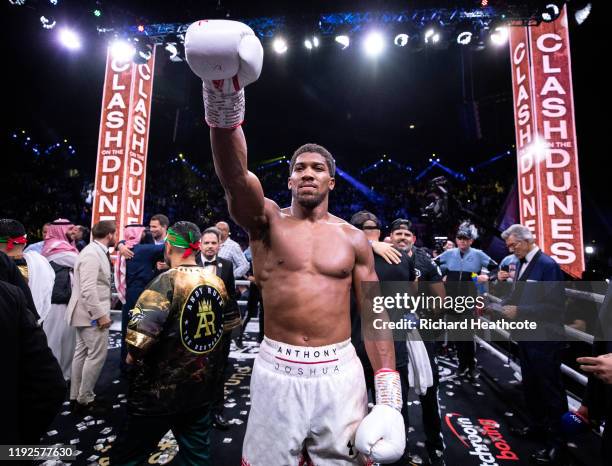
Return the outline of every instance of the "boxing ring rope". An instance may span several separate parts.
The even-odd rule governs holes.
[[[577,298],[599,303],[603,302],[604,296],[596,293],[580,291],[565,288],[566,295]],[[566,335],[576,340],[591,344],[594,342],[594,336],[566,325],[564,325]],[[485,294],[485,296],[495,303],[501,303],[502,299],[490,294]],[[509,333],[502,330],[495,329],[495,331],[501,334],[510,341]],[[507,337],[503,334],[509,335]]]
[[[484,339],[475,336],[476,341],[486,350],[511,367],[516,372],[520,374],[521,370],[519,365],[512,361],[510,356],[498,350]],[[603,303],[604,295],[601,294],[565,288],[566,296],[598,303]],[[594,336],[564,324],[565,334],[575,340],[581,341],[592,345],[594,341]],[[565,364],[561,364],[561,370],[564,375],[583,386],[587,386],[588,378]],[[502,329],[494,329],[488,331],[493,331],[500,335],[505,339],[513,343],[517,343],[511,337],[510,333]],[[489,293],[484,295],[493,302],[498,304],[503,301],[499,298]],[[486,323],[491,321],[484,317],[478,318]]]

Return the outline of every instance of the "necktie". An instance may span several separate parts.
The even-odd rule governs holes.
[[[216,266],[216,262],[214,261],[204,261],[203,265],[204,267],[211,266]]]

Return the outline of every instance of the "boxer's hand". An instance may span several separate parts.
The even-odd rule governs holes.
[[[369,456],[374,462],[383,464],[392,463],[400,459],[405,449],[406,442],[404,422],[401,413],[395,409],[387,405],[381,404],[377,404],[368,415],[363,420],[359,426],[356,434],[355,445],[357,450]]]
[[[386,464],[397,461],[403,454],[406,444],[406,437],[403,418],[401,414],[402,402],[401,385],[398,372],[388,369],[380,369],[375,375],[376,405],[368,415],[363,420],[357,430],[355,442],[356,448],[361,452],[367,455],[375,462]]]
[[[259,40],[251,28],[240,22],[225,20],[201,20],[190,25],[186,33],[185,40],[186,60],[193,72],[203,80],[203,90],[206,121],[210,127],[225,128],[235,128],[241,125],[244,119],[245,107],[243,88],[258,79],[263,62],[263,49]]]

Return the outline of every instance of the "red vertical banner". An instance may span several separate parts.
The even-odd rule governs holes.
[[[536,27],[511,28],[510,36],[517,156],[520,216],[521,222],[534,231],[539,246],[556,260],[564,271],[573,277],[580,278],[585,267],[583,248],[582,217],[573,99],[570,50],[566,6],[554,22],[542,23]]]
[[[530,40],[533,74],[534,99],[536,112],[536,130],[542,145],[539,159],[542,200],[541,221],[543,228],[543,234],[539,241],[540,246],[560,264],[563,270],[573,277],[580,278],[585,267],[584,261],[580,187],[575,125],[569,37],[566,5],[555,22],[543,23],[537,28],[530,28]]]
[[[121,226],[121,209],[125,155],[125,146],[129,116],[129,106],[133,75],[131,62],[124,63],[112,58],[109,50],[107,54],[107,61],[103,95],[98,147],[97,161],[92,213],[92,225],[101,220],[114,220]]]
[[[130,99],[130,110],[126,149],[126,156],[124,168],[124,195],[122,199],[122,226],[143,222],[144,200],[144,193],[146,177],[146,166],[153,86],[153,73],[155,62],[155,53],[153,52],[151,57],[147,63],[134,66],[133,90]]]
[[[101,220],[116,220],[122,237],[124,226],[130,223],[143,223],[143,213],[146,167],[153,84],[153,74],[155,59],[155,48],[147,63],[138,65],[131,62],[120,61],[112,57],[109,49],[108,53],[101,113],[92,217],[92,225]]]
[[[521,223],[531,229],[538,240],[542,233],[538,215],[541,209],[538,182],[539,178],[538,166],[535,162],[534,150],[536,137],[532,84],[531,67],[529,51],[529,36],[527,27],[511,27],[509,37],[511,60],[516,142],[517,162],[517,173],[520,217]]]

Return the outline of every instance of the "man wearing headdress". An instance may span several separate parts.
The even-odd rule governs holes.
[[[43,247],[42,254],[47,259],[54,270],[56,275],[51,301],[51,308],[45,319],[43,326],[48,339],[49,346],[60,363],[65,380],[70,380],[72,362],[76,343],[76,330],[69,325],[65,318],[67,306],[70,299],[72,288],[72,274],[78,255],[78,249],[72,244],[71,232],[74,226],[69,220],[60,218],[49,224]]]
[[[55,272],[46,259],[37,252],[25,252],[24,249],[27,242],[27,237],[25,228],[21,222],[13,219],[0,219],[0,250],[8,255],[16,264],[29,287],[33,300],[35,309],[31,309],[38,313],[39,322],[44,322],[51,308],[51,299],[55,278]]]

